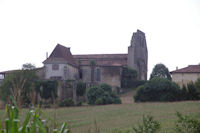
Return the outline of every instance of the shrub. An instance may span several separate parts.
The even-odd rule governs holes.
[[[111,86],[110,86],[106,84],[101,84],[97,86],[91,86],[93,87],[89,88],[87,95],[88,99],[88,103],[91,105],[98,105],[109,104],[113,104],[113,103],[117,104],[121,103],[120,97],[116,94],[118,93],[112,91]]]
[[[118,92],[112,91],[111,96],[113,99],[113,103],[117,104],[121,104],[121,101],[120,96],[116,93]]]
[[[123,88],[127,88],[125,89],[130,88],[136,88],[138,85],[140,81],[137,80],[137,71],[132,69],[128,67],[123,67],[122,70],[121,83],[121,87]]]
[[[81,81],[80,80],[77,84],[76,92],[77,96],[83,96],[85,94],[86,90],[86,83],[84,83]]]
[[[143,116],[143,123],[138,126],[138,128],[134,127],[133,126],[133,131],[134,129],[135,133],[155,133],[159,131],[160,127],[160,123],[157,121],[152,119],[154,118],[151,116],[145,116],[147,117]]]
[[[177,114],[176,114],[178,118],[178,119],[175,126],[175,132],[178,133],[200,133],[200,121],[191,117],[187,116],[183,116],[183,115],[177,112]]]
[[[191,82],[187,84],[188,94],[188,100],[198,100],[199,99],[199,95],[197,91],[197,88],[196,88],[194,83],[192,82]]]
[[[137,89],[137,92],[134,98],[136,102],[141,101],[141,102],[150,101],[176,101],[180,99],[180,89],[177,84],[167,79],[163,78],[153,78],[153,79],[149,81],[145,84]]]
[[[104,103],[102,98],[98,98],[97,100],[96,98],[95,105],[103,105],[103,103]]]
[[[52,98],[52,93],[56,98],[57,96],[57,92],[58,82],[55,80],[51,81],[53,80],[47,80],[45,81],[41,81],[39,86],[38,84],[38,87],[40,87],[39,92],[40,92],[40,96],[44,99],[47,99]]]
[[[73,100],[70,98],[69,99],[65,99],[60,102],[59,105],[61,107],[74,106],[75,105]],[[79,102],[79,104],[80,104],[80,103]]]
[[[108,92],[109,93],[113,92],[112,91],[112,87],[110,85],[103,83],[101,85],[100,83],[100,88],[104,89],[103,90]]]

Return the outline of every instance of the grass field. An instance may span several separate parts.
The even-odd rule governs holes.
[[[65,108],[58,108],[57,111],[57,118],[56,118],[59,123],[66,121],[69,125],[71,129],[72,133],[86,133],[94,128],[94,121],[96,120],[99,128],[102,133],[113,133],[116,129],[120,129],[124,130],[132,128],[133,125],[137,125],[142,119],[142,115],[152,115],[155,119],[160,121],[162,130],[161,132],[166,130],[170,131],[172,128],[176,119],[175,113],[178,111],[184,114],[192,115],[197,118],[200,118],[200,101],[186,101],[184,102],[161,103],[140,103],[126,104],[116,105],[94,106],[71,107]],[[45,112],[52,117],[53,115],[53,109],[44,109]],[[20,116],[23,117],[27,110],[24,108]],[[1,117],[3,114],[3,110],[1,110],[0,113]]]

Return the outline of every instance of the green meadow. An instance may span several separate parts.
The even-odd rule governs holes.
[[[177,111],[183,114],[187,114],[200,119],[200,101],[187,101],[183,102],[171,102],[163,103],[157,102],[149,103],[139,103],[127,104],[113,105],[91,106],[70,107],[62,108],[56,108],[56,121],[60,124],[63,122],[67,122],[72,132],[73,133],[86,133],[94,131],[94,128],[98,128],[103,133],[114,133],[117,129],[124,130],[131,129],[135,125],[136,127],[138,123],[142,122],[143,115],[151,115],[157,120],[161,123],[161,132],[167,131],[168,132],[172,131],[172,129],[177,118],[175,114]],[[44,112],[49,116],[54,117],[54,109],[43,109]],[[23,109],[20,114],[20,116],[23,120],[28,109]],[[4,113],[4,109],[0,111],[0,116],[3,117]],[[98,124],[95,124],[95,120],[96,122]]]

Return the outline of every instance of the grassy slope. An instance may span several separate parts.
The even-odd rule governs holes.
[[[189,114],[194,116],[200,118],[200,101],[188,101],[184,102],[162,103],[141,103],[127,104],[117,105],[95,106],[89,106],[77,107],[61,108],[57,109],[57,121],[60,123],[66,121],[68,122],[71,128],[72,132],[73,133],[87,133],[89,129],[90,128],[94,128],[94,120],[96,119],[98,126],[101,130],[101,132],[113,132],[114,129],[119,129],[117,128],[126,129],[130,128],[134,125],[137,125],[138,122],[141,122],[142,116],[148,114],[154,116],[155,119],[160,121],[161,122],[162,130],[169,130],[172,128],[173,124],[176,119],[175,113],[178,111],[184,114]],[[53,109],[46,109],[45,112],[47,112],[52,118],[53,116]],[[22,115],[20,116],[25,116],[24,115],[27,110],[23,110]],[[2,116],[4,111],[0,111],[0,115]]]
[[[164,130],[168,130],[172,128],[173,124],[173,123],[176,119],[175,113],[178,111],[184,114],[198,115],[196,114],[200,112],[200,101],[189,101],[188,102],[184,102],[162,103],[138,103],[130,104],[114,105],[98,106],[76,107],[65,108],[61,108],[57,110],[57,121],[61,122],[66,121],[68,122],[72,129],[73,133],[85,133],[90,129],[88,128],[94,127],[94,120],[96,119],[97,123],[100,128],[102,132],[112,132],[114,129],[119,128],[130,128],[134,125],[137,125],[138,122],[141,122],[142,116],[147,114],[155,116],[154,117],[154,118],[160,121],[162,125],[162,129]],[[49,109],[45,111],[49,113],[51,114],[52,110]],[[199,114],[198,117],[200,117]]]

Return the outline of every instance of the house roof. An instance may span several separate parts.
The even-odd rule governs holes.
[[[12,70],[4,71],[0,72],[0,74],[11,74],[17,71],[19,71],[23,69],[18,69],[16,70]],[[38,71],[43,69],[43,67],[38,67],[40,68],[35,68],[34,70]]]
[[[77,63],[79,59],[81,61],[81,65],[90,65],[91,60],[92,60],[96,61],[96,65],[103,66],[123,66],[127,65],[127,56],[129,55],[125,54],[90,54],[86,55],[73,55],[73,56],[77,61]]]
[[[48,58],[42,63],[48,63],[56,61],[60,61],[69,63],[69,64],[77,66],[76,65],[76,64],[75,60],[74,60],[72,55],[70,51],[70,48],[63,46],[59,44],[57,44],[53,51],[49,57],[50,58]]]
[[[176,70],[170,72],[171,74],[174,73],[200,73],[200,65],[190,65],[187,67]]]

